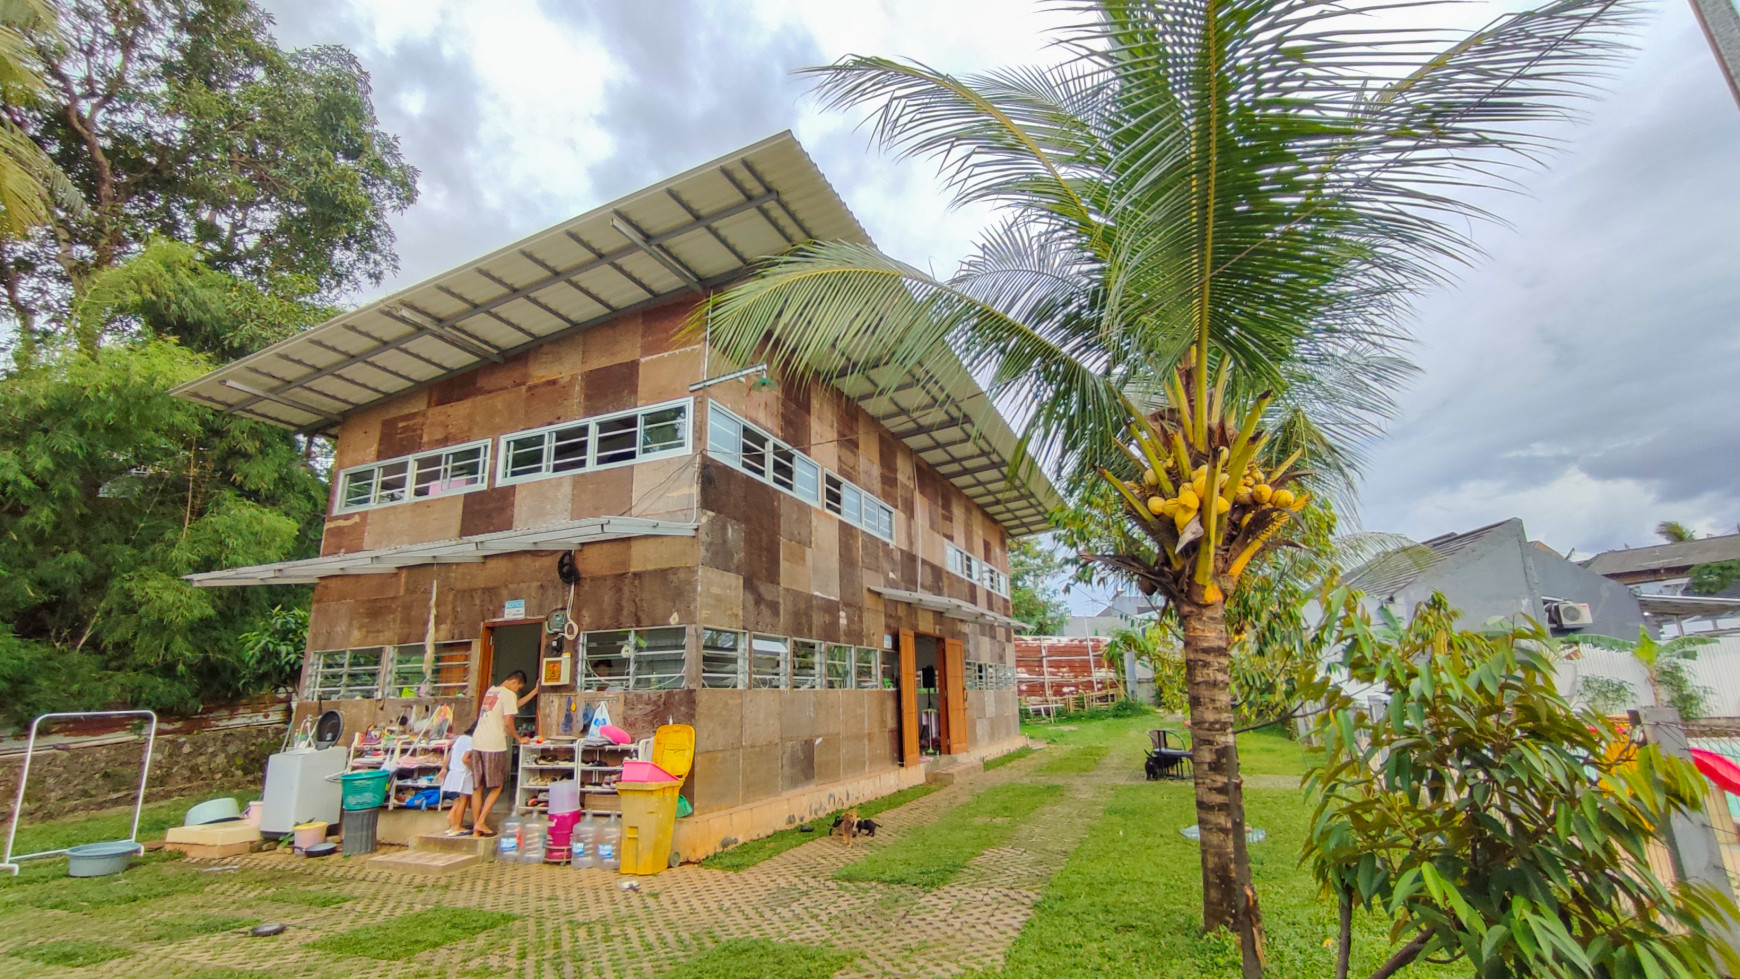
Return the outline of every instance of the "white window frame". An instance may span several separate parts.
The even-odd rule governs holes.
[[[1009,598],[1010,590],[1009,575],[952,543],[947,543],[947,569],[953,574],[982,587],[1002,597]]]
[[[576,644],[582,666],[581,687],[592,691],[601,681],[607,691],[636,691],[685,689],[688,642],[688,626],[663,626],[629,629],[595,630],[581,634]],[[670,647],[660,647],[656,655],[648,654],[647,633],[681,633],[682,641],[675,658],[677,672],[658,672],[642,670],[650,663],[671,660]],[[592,671],[593,663],[609,658],[626,660],[626,673],[602,675]],[[603,656],[604,648],[595,649],[594,644],[616,636],[626,637],[614,642],[615,655]]]
[[[688,397],[610,413],[569,420],[499,436],[495,477],[496,486],[503,486],[602,471],[685,455],[694,451],[694,398]],[[628,417],[636,417],[634,458],[602,463],[597,462],[599,447],[599,426]],[[679,444],[650,453],[641,452],[641,446],[645,436],[647,416],[676,408],[683,409]],[[586,460],[582,466],[554,472],[555,434],[581,427],[587,428]],[[510,473],[513,442],[541,436],[543,458],[538,470],[517,475]]]
[[[317,651],[311,654],[304,680],[306,700],[327,700],[381,699],[383,662],[391,647],[369,646]],[[353,678],[363,682],[352,682]]]
[[[896,508],[834,472],[821,467],[815,460],[754,424],[715,403],[709,402],[706,445],[709,456],[774,488],[832,514],[879,539],[893,544]],[[758,466],[745,459],[744,436],[747,430],[765,446],[759,451],[765,461]],[[775,470],[781,453],[789,454],[792,468],[791,485],[786,487],[776,480]],[[807,494],[799,489],[797,474],[807,466],[814,481],[813,491]],[[830,484],[840,488],[841,505],[831,507],[827,501]],[[857,508],[848,514],[844,501],[849,498],[857,500]],[[872,507],[880,519],[873,521],[865,517]],[[716,430],[722,438],[716,443],[714,438]],[[735,445],[725,444],[734,439]]]
[[[334,515],[357,513],[375,509],[460,495],[488,488],[490,481],[492,439],[483,439],[377,461],[343,469],[336,476],[332,511]],[[474,483],[424,495],[417,494],[419,468],[427,461],[434,461],[444,472],[452,464],[448,456],[480,448],[478,477]],[[399,498],[380,501],[380,471],[401,464],[405,466],[404,483]],[[349,482],[353,476],[370,471],[375,472],[369,502],[352,505],[347,503]]]

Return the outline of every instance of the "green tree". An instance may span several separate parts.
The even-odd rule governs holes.
[[[289,434],[262,424],[217,414],[167,395],[170,388],[210,370],[210,362],[168,341],[146,339],[104,347],[93,355],[72,350],[13,372],[0,387],[0,594],[0,621],[9,628],[0,646],[0,704],[15,724],[42,707],[117,702],[174,711],[195,710],[204,700],[250,692],[254,685],[241,652],[239,635],[270,616],[273,605],[306,602],[303,588],[199,589],[181,580],[184,573],[314,554],[327,490]]]
[[[1690,571],[1689,591],[1698,595],[1717,595],[1726,590],[1735,580],[1740,579],[1740,560],[1725,560],[1696,565]]]
[[[1646,627],[1640,627],[1638,640],[1632,641],[1599,635],[1579,635],[1576,643],[1598,648],[1629,653],[1645,672],[1650,689],[1651,701],[1656,706],[1673,706],[1686,719],[1701,717],[1708,713],[1709,690],[1697,683],[1687,666],[1697,658],[1699,648],[1713,644],[1715,640],[1706,636],[1684,635],[1663,642],[1651,638]]]
[[[1154,672],[1156,690],[1154,706],[1170,712],[1184,711],[1188,705],[1187,698],[1185,667],[1181,645],[1175,631],[1175,624],[1168,622],[1157,622],[1143,626],[1117,629],[1109,639],[1105,657],[1121,670],[1125,651],[1133,653],[1136,661],[1149,667]],[[1128,687],[1133,693],[1133,678],[1125,677]]]
[[[1384,31],[1386,5],[1315,0],[1104,0],[1057,38],[1073,56],[1058,66],[1014,68],[961,79],[915,63],[858,56],[815,70],[825,105],[868,112],[874,137],[885,149],[939,160],[959,204],[991,205],[999,217],[955,275],[943,279],[854,243],[807,242],[710,303],[710,336],[728,355],[748,364],[766,353],[780,371],[802,377],[872,373],[890,390],[952,347],[974,375],[990,379],[994,401],[1021,405],[1024,446],[1009,475],[1018,481],[1033,458],[1055,459],[1078,493],[1101,469],[1125,487],[1129,550],[1106,556],[1119,573],[1172,603],[1182,623],[1190,681],[1206,927],[1255,919],[1238,860],[1228,768],[1233,746],[1225,595],[1291,519],[1302,479],[1340,486],[1358,462],[1354,448],[1389,408],[1388,387],[1410,369],[1393,351],[1410,298],[1473,253],[1467,220],[1482,213],[1457,192],[1496,185],[1543,146],[1535,124],[1564,117],[1567,103],[1586,93],[1588,71],[1610,57],[1634,6],[1602,0],[1555,0],[1472,31]],[[1264,497],[1286,490],[1285,504],[1234,502],[1247,475],[1261,472]],[[1173,491],[1143,499],[1128,485]],[[1168,525],[1147,509],[1168,504]]]
[[[62,0],[58,32],[29,32],[46,84],[34,102],[8,107],[9,116],[71,179],[89,210],[76,214],[58,207],[49,227],[18,241],[0,243],[0,272],[26,360],[34,342],[76,335],[89,352],[101,340],[72,311],[92,277],[131,258],[154,236],[186,243],[209,269],[251,282],[269,294],[292,299],[330,298],[395,269],[392,231],[385,218],[415,199],[415,171],[400,158],[396,139],[376,128],[367,75],[348,50],[334,46],[284,52],[273,40],[266,15],[246,0]]]
[[[247,667],[250,684],[262,689],[275,690],[294,690],[300,677],[305,655],[309,615],[308,608],[275,606],[258,630],[245,633],[239,637],[242,656]]]
[[[1027,625],[1019,633],[1026,635],[1056,635],[1068,621],[1069,612],[1054,583],[1065,572],[1065,563],[1052,548],[1037,539],[1029,537],[1012,541],[1009,551],[1012,616]]]
[[[48,221],[56,198],[71,209],[78,207],[77,194],[67,179],[15,119],[42,96],[43,82],[30,36],[52,37],[56,30],[54,12],[44,0],[10,0],[0,6],[0,237],[15,239]]]
[[[1388,696],[1387,706],[1368,710],[1337,688],[1316,731],[1323,750],[1307,779],[1320,798],[1304,857],[1321,885],[1341,903],[1337,979],[1346,977],[1355,907],[1375,910],[1393,919],[1391,958],[1373,976],[1384,977],[1420,958],[1459,961],[1475,976],[1616,979],[1725,976],[1740,963],[1719,930],[1736,913],[1731,902],[1702,884],[1670,886],[1652,874],[1645,851],[1672,811],[1701,808],[1705,785],[1695,769],[1648,746],[1620,756],[1608,749],[1624,737],[1594,712],[1575,712],[1555,690],[1552,639],[1536,626],[1505,626],[1494,632],[1459,631],[1442,595],[1422,604],[1405,627],[1386,612],[1373,624],[1355,597],[1340,591],[1325,604],[1335,612],[1325,626],[1344,647],[1341,665],[1365,701],[1375,689]]]

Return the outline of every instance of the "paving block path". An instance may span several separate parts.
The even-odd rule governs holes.
[[[861,953],[836,979],[951,976],[971,970],[998,968],[1046,885],[1099,816],[1114,786],[1142,780],[1139,767],[1116,751],[1089,774],[1043,775],[1038,769],[1061,749],[1050,749],[987,772],[975,772],[938,791],[878,816],[879,838],[849,847],[835,838],[819,838],[738,873],[688,865],[642,881],[639,892],[622,892],[616,876],[561,868],[482,864],[436,878],[360,859],[310,861],[274,853],[210,863],[236,866],[201,891],[86,913],[51,910],[23,910],[0,936],[0,976],[135,976],[147,979],[198,977],[204,969],[257,970],[258,975],[387,979],[514,977],[529,979],[652,979],[673,964],[730,938],[760,938],[847,948]],[[985,788],[1013,782],[1056,782],[1064,791],[1017,826],[1003,844],[979,854],[951,883],[931,891],[903,885],[836,882],[831,876],[840,868],[933,822]],[[416,911],[442,908],[505,911],[520,917],[505,927],[394,962],[342,955],[307,947],[314,939]],[[50,934],[104,937],[104,921],[127,922],[107,933],[138,950],[128,958],[80,968],[49,968],[6,954]],[[152,922],[192,913],[228,914],[292,924],[284,935],[263,940],[223,933],[156,945],[123,939],[146,934]],[[248,973],[207,973],[241,979]]]

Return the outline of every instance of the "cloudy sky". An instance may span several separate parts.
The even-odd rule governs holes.
[[[1520,515],[1533,536],[1578,553],[1651,542],[1654,523],[1675,518],[1705,532],[1734,532],[1740,516],[1740,115],[1683,0],[1663,0],[1638,38],[1640,50],[1549,168],[1497,204],[1509,225],[1477,230],[1489,257],[1419,306],[1412,356],[1423,367],[1386,439],[1373,449],[1363,497],[1363,525],[1421,539]],[[417,281],[601,203],[782,129],[792,128],[879,244],[899,258],[947,272],[964,253],[986,214],[946,210],[930,166],[878,157],[849,118],[819,112],[790,71],[856,53],[908,56],[954,72],[1046,59],[1047,14],[1024,2],[812,4],[788,0],[704,4],[670,0],[602,3],[422,0],[267,0],[285,44],[342,43],[356,51],[372,74],[377,112],[422,174],[420,202],[397,220],[403,284]]]

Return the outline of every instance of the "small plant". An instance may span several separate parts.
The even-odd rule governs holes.
[[[1539,626],[1505,626],[1493,632],[1457,631],[1454,612],[1439,594],[1420,606],[1405,627],[1386,611],[1377,626],[1345,590],[1326,600],[1345,646],[1340,666],[1364,700],[1375,687],[1389,694],[1387,707],[1365,710],[1342,689],[1334,689],[1316,730],[1324,750],[1307,781],[1321,796],[1303,859],[1341,909],[1336,978],[1348,975],[1354,907],[1379,910],[1393,919],[1390,959],[1371,975],[1385,978],[1416,960],[1463,961],[1474,976],[1582,979],[1706,978],[1740,965],[1719,929],[1736,914],[1733,902],[1707,886],[1683,882],[1671,888],[1651,872],[1645,850],[1672,812],[1700,808],[1706,786],[1696,770],[1647,746],[1630,753],[1609,750],[1621,736],[1604,718],[1572,709],[1554,688],[1553,642]]]
[[[1575,692],[1586,707],[1606,717],[1618,714],[1631,706],[1635,693],[1630,683],[1613,677],[1587,676],[1579,679]]]

